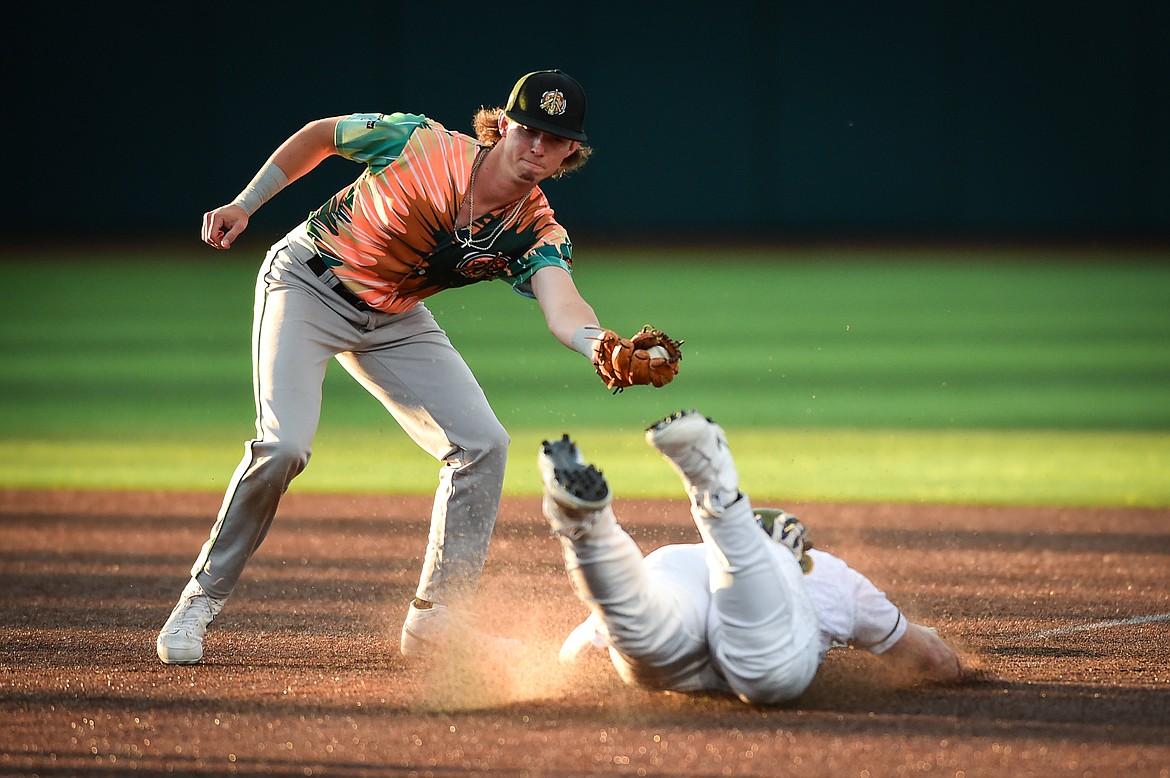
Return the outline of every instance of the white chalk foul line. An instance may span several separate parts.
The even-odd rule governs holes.
[[[1119,626],[1128,626],[1147,623],[1170,621],[1170,613],[1122,619],[1103,621],[1043,631],[1021,636],[1025,639],[1040,639],[1087,631]]]

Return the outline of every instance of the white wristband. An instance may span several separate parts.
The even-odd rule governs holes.
[[[583,325],[574,332],[571,338],[571,347],[592,361],[595,345],[599,338],[599,335],[604,329],[597,325]]]
[[[260,207],[274,196],[288,184],[287,176],[278,166],[270,162],[266,162],[250,182],[231,204],[242,208],[250,218]]]

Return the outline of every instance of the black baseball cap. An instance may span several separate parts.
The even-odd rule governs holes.
[[[584,121],[587,103],[584,90],[576,80],[559,70],[543,70],[529,73],[520,78],[510,94],[505,109],[505,114],[508,118],[526,126],[575,141],[586,142],[587,137],[584,131]]]

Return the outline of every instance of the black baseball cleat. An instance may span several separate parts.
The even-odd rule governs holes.
[[[538,458],[544,493],[543,507],[545,515],[552,526],[553,534],[578,537],[594,523],[600,512],[608,508],[612,500],[612,494],[603,473],[595,467],[584,462],[574,442],[566,434],[559,440],[542,442]]]
[[[559,441],[543,441],[539,458],[540,469],[546,492],[551,494],[564,508],[595,510],[609,504],[611,496],[607,482],[600,470],[584,462],[575,443],[565,434]]]

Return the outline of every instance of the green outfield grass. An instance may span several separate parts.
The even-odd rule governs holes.
[[[514,440],[506,488],[512,494],[536,494],[534,455],[540,439],[570,432],[624,496],[676,495],[676,477],[640,439],[645,424],[678,408],[698,407],[728,427],[746,488],[768,499],[1170,506],[1170,262],[1156,254],[1086,252],[791,250],[730,252],[580,252],[575,277],[606,325],[628,332],[649,321],[686,341],[681,377],[663,390],[633,389],[612,397],[583,360],[551,339],[537,307],[498,282],[447,292],[430,305],[475,371]],[[253,430],[248,354],[252,280],[263,246],[239,246],[229,254],[200,250],[96,256],[9,257],[0,264],[10,281],[0,287],[0,487],[222,490]],[[377,404],[333,365],[313,463],[294,486],[299,490],[424,493],[434,489],[437,464],[418,451]]]

